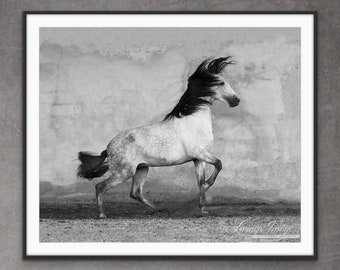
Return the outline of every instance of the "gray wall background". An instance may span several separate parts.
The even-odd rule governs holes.
[[[340,83],[338,74],[339,70],[340,19],[337,13],[340,7],[340,3],[336,1],[235,1],[225,1],[219,0],[206,2],[202,1],[113,1],[75,1],[71,3],[67,1],[10,1],[2,0],[0,4],[0,22],[1,26],[0,35],[0,68],[1,114],[0,125],[1,135],[0,139],[1,181],[2,185],[0,191],[1,204],[0,215],[0,263],[2,269],[169,269],[173,268],[180,269],[302,269],[337,269],[340,262],[339,232],[340,220],[337,207],[339,199],[340,149],[339,111],[340,95],[338,89]],[[318,95],[318,118],[319,124],[318,137],[319,141],[318,150],[318,209],[318,251],[319,257],[318,261],[252,260],[130,260],[100,261],[96,260],[84,261],[61,260],[27,261],[22,261],[22,190],[23,176],[22,165],[23,153],[22,106],[23,102],[22,87],[22,23],[21,14],[22,10],[296,10],[319,10],[319,30],[318,34],[319,48],[319,59],[318,76],[319,80]]]
[[[296,28],[149,28],[41,28],[40,34],[40,180],[78,190],[73,184],[81,182],[76,178],[75,169],[78,165],[77,154],[80,150],[102,151],[111,139],[123,130],[158,122],[176,105],[187,86],[187,79],[206,57],[232,56],[236,64],[228,67],[223,74],[241,99],[241,104],[233,110],[223,102],[215,102],[213,110],[214,154],[222,160],[224,166],[214,186],[206,195],[212,196],[217,195],[275,200],[282,199],[300,201],[300,51],[300,29]],[[159,193],[168,189],[173,196],[178,196],[178,192],[171,185],[187,191],[185,196],[190,198],[198,192],[193,163],[180,166],[150,169],[146,190],[155,183],[160,187],[153,188],[153,196],[160,198]],[[90,192],[93,196],[93,187],[91,183]],[[60,194],[54,191],[52,198]]]

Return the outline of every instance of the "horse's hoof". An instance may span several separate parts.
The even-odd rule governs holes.
[[[100,219],[106,219],[107,218],[106,214],[102,213],[100,213],[99,216]]]

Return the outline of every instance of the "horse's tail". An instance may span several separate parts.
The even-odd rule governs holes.
[[[86,179],[91,180],[94,178],[100,177],[105,174],[108,170],[109,168],[107,162],[104,161],[107,157],[107,150],[104,150],[99,156],[91,154],[92,153],[86,152],[79,152],[78,154],[78,158],[81,162],[81,163],[78,168],[78,171],[77,176],[80,178],[88,178]]]

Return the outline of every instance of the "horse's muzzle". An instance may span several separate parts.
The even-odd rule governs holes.
[[[236,95],[228,98],[227,97],[227,101],[230,107],[235,107],[239,105],[240,101],[240,100]]]

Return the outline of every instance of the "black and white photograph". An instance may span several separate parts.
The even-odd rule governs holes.
[[[314,68],[314,14],[41,14],[27,13],[26,18],[27,135],[26,216],[26,255],[33,256],[313,256],[314,248]]]

